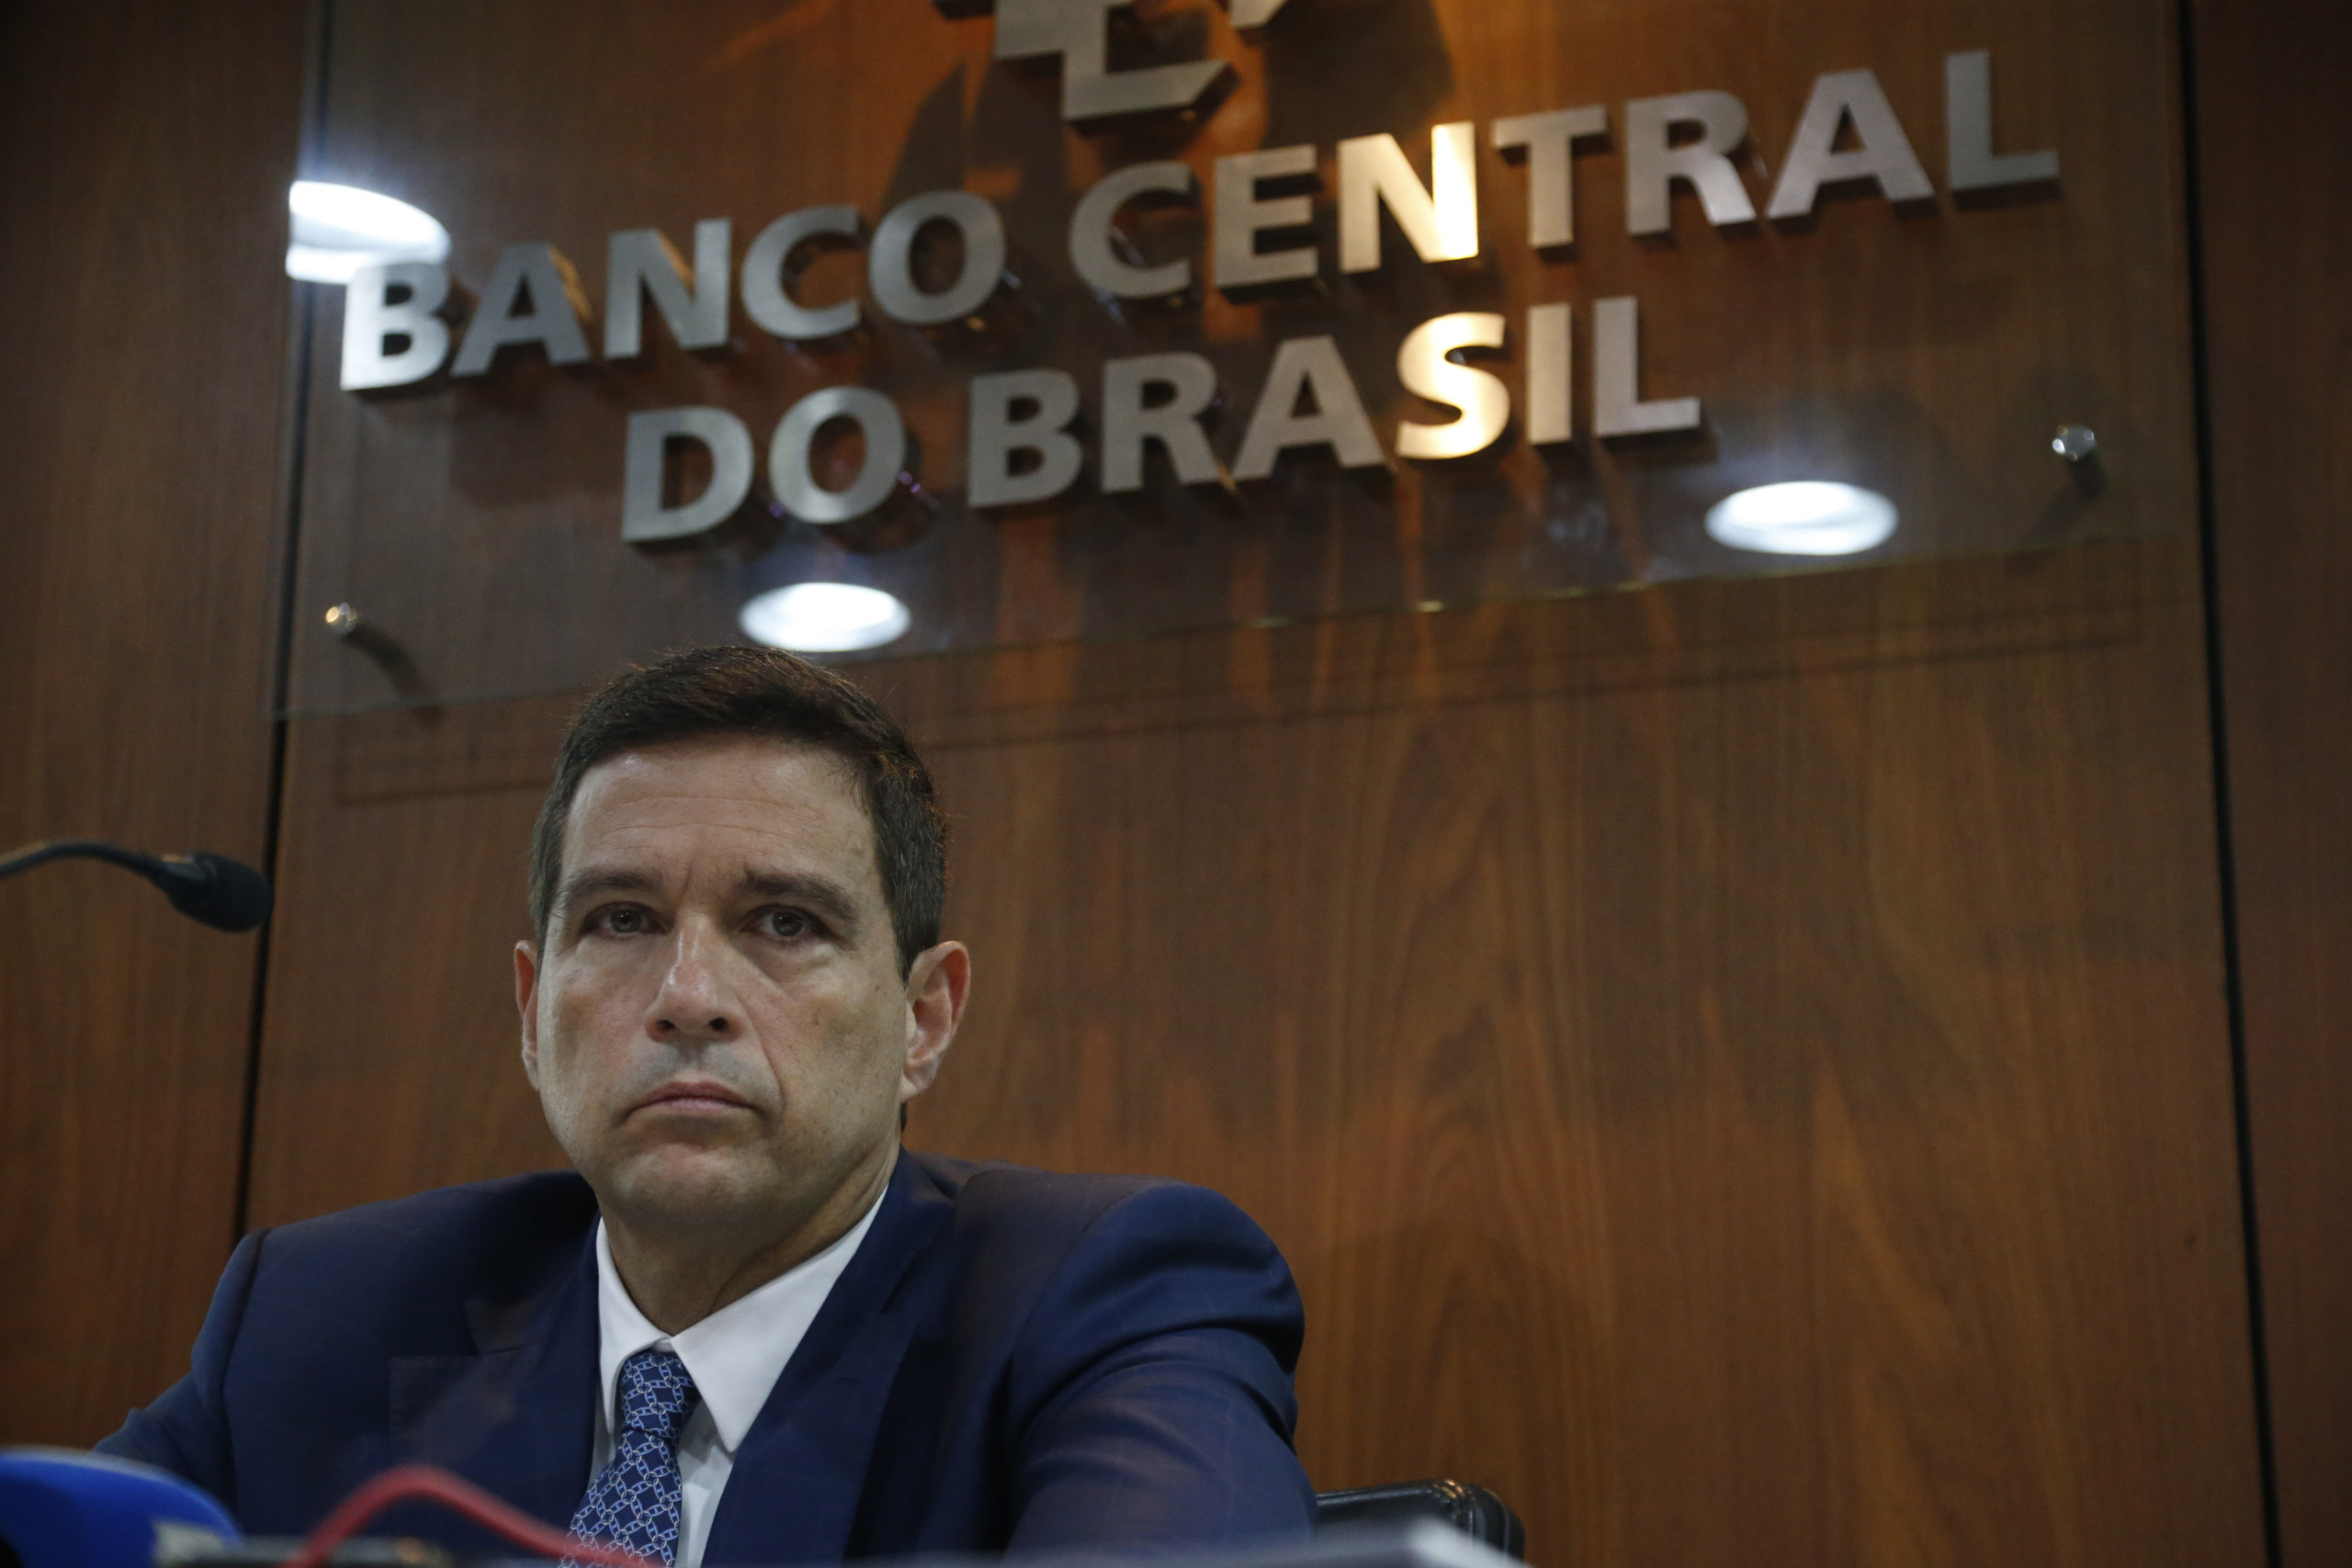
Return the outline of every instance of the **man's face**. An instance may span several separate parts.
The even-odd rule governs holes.
[[[675,1230],[794,1235],[828,1207],[871,1192],[895,1151],[899,1106],[929,1085],[960,1013],[967,959],[953,942],[931,949],[902,979],[869,822],[846,764],[828,751],[771,739],[732,737],[667,744],[616,755],[588,771],[570,808],[557,896],[539,953],[524,943],[515,955],[525,1062],[555,1135],[614,1218]]]

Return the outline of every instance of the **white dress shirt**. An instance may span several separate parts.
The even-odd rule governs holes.
[[[870,1227],[880,1203],[880,1199],[835,1243],[745,1296],[676,1335],[665,1335],[645,1319],[616,1271],[603,1222],[597,1225],[601,1385],[590,1481],[610,1462],[616,1449],[618,1372],[628,1358],[651,1346],[673,1349],[682,1360],[702,1398],[680,1435],[677,1451],[683,1483],[683,1516],[674,1568],[698,1568],[734,1456],[787,1362]]]

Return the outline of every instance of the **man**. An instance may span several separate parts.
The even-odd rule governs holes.
[[[442,1464],[547,1521],[687,1567],[951,1551],[1152,1546],[1306,1531],[1314,1500],[1290,1446],[1300,1305],[1275,1247],[1235,1207],[1204,1190],[1142,1179],[1064,1177],[914,1154],[899,1146],[904,1104],[933,1083],[967,1002],[970,956],[941,935],[945,827],[927,772],[894,723],[845,679],[784,653],[717,647],[627,673],[588,702],[567,736],[534,839],[530,894],[537,938],[514,953],[524,1067],[576,1173],[556,1172],[428,1193],[248,1235],[229,1263],[186,1378],[101,1447],[169,1468],[215,1492],[254,1533],[301,1533],[366,1478],[399,1461]],[[420,1506],[377,1527],[488,1552],[494,1542]]]

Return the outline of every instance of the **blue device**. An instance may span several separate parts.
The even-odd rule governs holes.
[[[208,1493],[174,1474],[144,1464],[62,1449],[23,1447],[0,1449],[0,1540],[15,1551],[25,1568],[154,1568],[159,1547],[193,1547],[209,1536],[224,1545],[240,1541],[242,1533],[225,1508]]]

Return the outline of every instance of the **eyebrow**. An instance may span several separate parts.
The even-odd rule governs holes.
[[[736,880],[737,894],[798,903],[837,926],[846,935],[854,933],[859,925],[856,901],[849,890],[831,878],[815,874],[784,873],[746,866]],[[651,895],[661,890],[661,881],[648,871],[625,867],[602,867],[584,870],[563,883],[557,907],[567,913],[595,898],[613,894]]]
[[[840,929],[844,935],[854,934],[859,923],[856,902],[850,891],[831,878],[819,875],[780,873],[747,868],[738,879],[738,892],[765,898],[786,900],[804,905]]]
[[[649,873],[639,870],[614,867],[590,869],[575,874],[562,885],[557,903],[558,909],[567,912],[592,898],[616,893],[650,894],[659,890],[658,880]]]

